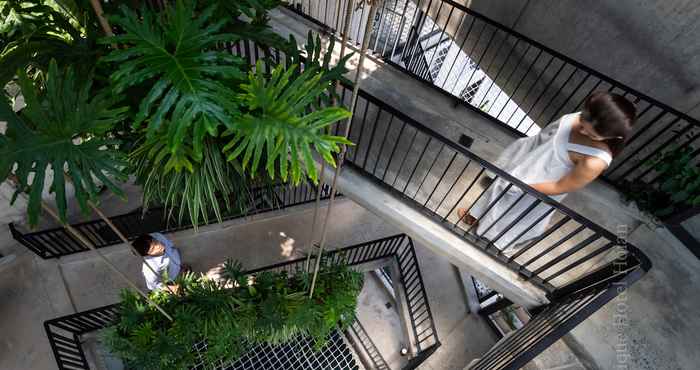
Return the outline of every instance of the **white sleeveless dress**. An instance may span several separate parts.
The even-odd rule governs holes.
[[[533,184],[557,181],[571,171],[574,165],[569,156],[570,151],[600,158],[609,165],[612,160],[611,154],[601,149],[568,142],[572,126],[578,119],[580,112],[565,115],[549,125],[536,136],[519,139],[506,148],[501,154],[495,164],[500,168],[527,184]],[[541,235],[547,229],[554,212],[547,215],[533,226],[531,225],[552,208],[542,202],[525,214],[526,211],[537,199],[527,193],[518,201],[523,192],[513,185],[489,210],[489,205],[496,200],[507,187],[509,183],[499,177],[473,206],[469,213],[480,221],[475,233],[491,241],[498,238],[493,244],[500,249],[517,249],[523,242]],[[562,201],[567,194],[549,196],[556,201]],[[512,227],[504,232],[513,223]]]

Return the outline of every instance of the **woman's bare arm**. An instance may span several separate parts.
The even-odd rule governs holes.
[[[557,195],[571,192],[580,189],[597,178],[607,167],[607,163],[601,159],[596,157],[586,156],[581,159],[569,173],[557,181],[551,182],[532,184],[530,186],[544,194],[551,195]]]

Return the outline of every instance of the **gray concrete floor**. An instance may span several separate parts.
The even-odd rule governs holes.
[[[0,341],[0,369],[48,369],[56,367],[42,325],[44,320],[74,312],[72,305],[79,311],[88,309],[118,301],[118,291],[127,285],[116,276],[91,252],[67,256],[58,260],[42,260],[19,246],[13,245],[18,260],[0,273],[0,291],[3,298],[0,305],[0,332],[5,333]],[[184,231],[168,235],[181,251],[185,262],[192,264],[194,271],[204,271],[230,257],[240,260],[246,267],[253,268],[299,257],[308,241],[313,209],[308,205],[201,228],[198,232]],[[458,277],[447,260],[418,245],[416,249],[442,346],[422,367],[429,369],[461,369],[471,360],[488,349],[495,342],[492,332],[480,318],[468,314]],[[387,308],[388,295],[379,288],[375,280],[369,278],[361,297],[359,315],[364,326],[376,342],[385,358],[395,366],[406,360],[397,353],[404,341],[398,332],[386,333],[397,325],[398,319],[393,308]],[[332,221],[329,225],[329,248],[340,247],[399,233],[400,232],[349,200],[341,198],[334,208]],[[102,249],[105,255],[123,271],[141,285],[140,261],[122,245]],[[5,235],[4,243],[13,243]]]

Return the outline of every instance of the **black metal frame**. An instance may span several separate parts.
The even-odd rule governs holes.
[[[376,370],[390,370],[390,368],[374,343],[359,320],[355,320],[346,331],[346,334],[352,333],[359,341],[361,343],[354,344],[356,347],[361,346],[367,354],[371,362],[371,369]],[[350,338],[353,338],[349,335],[346,335]]]
[[[700,206],[696,206],[688,209],[686,211],[675,214],[667,218],[662,220],[665,227],[680,241],[697,257],[700,258],[700,241],[696,238],[683,226],[683,222],[700,214]]]
[[[511,81],[518,81],[508,100],[517,100],[522,108],[542,128],[561,114],[580,109],[584,98],[595,90],[605,90],[626,96],[638,106],[638,122],[625,150],[619,155],[602,177],[611,184],[624,188],[628,182],[644,181],[651,184],[659,182],[659,175],[645,164],[651,157],[676,147],[698,146],[692,153],[694,159],[700,158],[700,121],[546,46],[506,26],[451,0],[418,0],[410,20],[406,19],[406,7],[411,0],[394,0],[394,8],[403,8],[404,13],[399,21],[401,26],[396,35],[387,35],[386,40],[396,39],[393,48],[370,43],[370,51],[391,65],[424,82],[426,86],[455,99],[455,104],[470,107],[516,135],[524,136],[531,128],[519,128],[525,117],[515,124],[510,121],[516,111],[504,120],[502,108],[497,112],[493,106],[483,111],[481,105],[485,99],[468,103],[459,98],[460,91],[446,91],[444,82],[438,87],[439,82],[425,76],[426,65],[414,61],[423,55],[414,35],[440,31],[441,37],[452,37],[455,46],[464,51],[467,44],[469,50],[465,55],[476,62],[477,68],[483,71],[494,82],[489,84],[487,94],[497,82],[505,86]],[[337,35],[345,11],[334,14],[328,12],[329,2],[325,1],[325,11],[321,12],[322,4],[321,0],[296,0],[290,9],[322,27],[324,32]],[[390,11],[391,5],[385,5],[378,10],[380,22],[374,24],[373,38],[379,39],[378,30],[392,30],[397,17],[384,17],[383,12]],[[431,9],[433,18],[446,17],[443,26],[425,22],[425,8]],[[458,24],[457,37],[449,35],[447,27],[450,22]],[[331,2],[333,8],[347,6],[348,0]],[[352,41],[361,43],[361,33],[349,35]],[[458,57],[454,57],[448,71],[450,77]],[[402,35],[404,26],[413,28],[407,37]],[[361,14],[365,11],[363,2],[354,13]],[[459,75],[448,79],[461,79],[465,73],[463,67]],[[505,55],[502,62],[494,63],[499,55]],[[308,10],[316,3],[317,13]],[[433,61],[431,57],[426,70],[431,69]],[[471,71],[467,87],[475,75]],[[388,28],[383,22],[391,22]]]
[[[280,184],[252,189],[248,197],[248,207],[243,211],[236,209],[224,213],[222,217],[224,221],[287,208],[308,203],[315,201],[317,187],[308,183],[303,183],[298,186],[287,184]],[[9,227],[14,239],[44,259],[55,258],[90,250],[61,227],[31,232],[22,232],[12,222]],[[132,240],[144,233],[157,232],[168,233],[193,228],[192,222],[186,221],[182,224],[178,224],[162,207],[156,207],[145,212],[139,210],[109,218],[128,239]],[[121,240],[101,218],[90,221],[78,223],[71,225],[93,243],[93,247],[100,248],[120,244]],[[328,199],[330,195],[330,186],[325,186],[322,193],[322,199]],[[217,222],[216,217],[210,217],[209,222],[202,221],[198,226],[209,224]]]
[[[416,340],[417,353],[403,369],[408,370],[416,368],[432,354],[441,344],[438,338],[433,317],[431,312],[412,240],[404,234],[400,234],[331,251],[326,254],[323,264],[327,265],[336,264],[345,264],[353,266],[387,258],[395,259],[399,267],[399,279],[407,294],[407,303],[410,323]],[[90,369],[82,348],[81,335],[110,326],[117,319],[119,303],[45,321],[44,326],[59,369]],[[301,258],[248,271],[247,274],[253,275],[265,271],[286,271],[291,274],[301,272],[306,258]],[[360,342],[365,346],[371,345],[365,341]]]

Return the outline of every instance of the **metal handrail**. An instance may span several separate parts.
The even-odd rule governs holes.
[[[238,218],[314,202],[316,187],[304,182],[301,186],[294,186],[287,184],[279,184],[273,185],[268,195],[264,187],[251,189],[250,208],[240,212],[236,210],[222,215],[225,221]],[[13,238],[44,259],[60,257],[89,250],[61,227],[55,227],[29,232],[21,232],[13,222],[9,226]],[[131,240],[146,232],[159,232],[168,233],[193,228],[191,221],[180,224],[173,222],[171,225],[168,215],[162,207],[154,207],[145,212],[140,209],[130,212],[110,217],[111,221]],[[121,240],[116,236],[102,218],[88,221],[76,223],[71,225],[89,238],[96,248],[100,248],[120,244]],[[265,195],[274,196],[273,203],[268,207],[261,209],[257,207],[258,203],[265,200]],[[322,199],[327,199],[331,192],[327,185],[322,192]],[[214,218],[208,222],[201,221],[198,226],[202,226],[215,222]],[[150,229],[143,220],[149,220],[155,223]],[[288,190],[294,193],[288,197]]]

